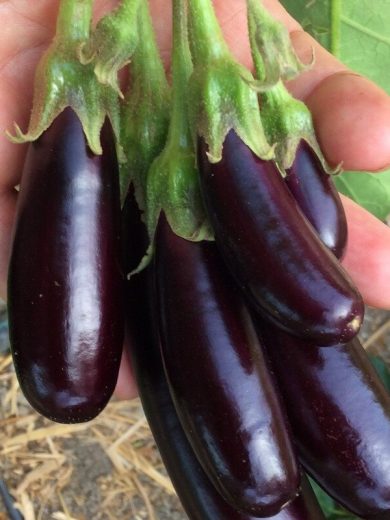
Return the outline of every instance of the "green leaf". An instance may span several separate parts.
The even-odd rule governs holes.
[[[336,55],[348,66],[357,72],[370,78],[390,94],[390,35],[389,31],[390,21],[390,0],[280,0],[296,20],[324,46]],[[384,219],[390,214],[390,170],[384,173],[373,175],[362,173],[355,175],[347,172],[338,178],[336,182],[339,189],[379,218]]]
[[[377,356],[370,356],[370,360],[372,364],[376,370],[379,376],[386,387],[389,391],[390,393],[390,371],[387,365],[383,359],[381,357]]]
[[[327,520],[359,520],[359,518],[347,511],[334,501],[313,479],[309,479],[318,501],[323,512]]]
[[[390,215],[390,169],[388,171],[376,174],[359,172],[346,172],[341,175],[334,178],[338,190],[345,195],[351,198],[381,220],[385,220]]]
[[[330,49],[331,43],[330,37],[331,31],[331,23],[330,0],[316,0],[312,1],[304,0],[281,0],[281,2],[288,11],[303,27],[309,33],[322,45],[328,49]]]
[[[390,35],[389,31],[390,17],[390,2],[386,0],[327,0],[281,0],[285,7],[302,25],[311,34],[324,46],[335,54],[349,67],[373,80],[390,94],[390,78],[388,72],[390,65]]]

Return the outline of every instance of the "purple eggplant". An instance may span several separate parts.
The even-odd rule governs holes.
[[[115,389],[121,354],[124,326],[123,276],[120,264],[120,204],[118,170],[113,133],[107,120],[102,131],[103,156],[95,156],[87,145],[81,124],[75,113],[69,108],[60,114],[45,133],[29,147],[21,182],[8,285],[10,336],[15,367],[22,390],[33,407],[48,418],[60,422],[80,422],[92,419],[103,409]]]
[[[305,468],[330,495],[352,512],[366,519],[384,520],[390,518],[390,397],[369,361],[366,353],[357,338],[346,345],[338,345],[331,348],[320,347],[299,340],[263,322],[259,324],[260,335],[266,347],[285,402],[301,461]]]
[[[321,163],[309,145],[303,139],[299,145],[293,165],[287,172],[285,179],[286,184],[301,210],[317,232],[322,242],[334,253],[337,258],[342,258],[347,244],[347,224],[345,212],[342,203],[331,176],[325,172]]]
[[[364,305],[360,295],[347,274],[334,257],[321,242],[314,230],[301,212],[272,161],[263,161],[256,157],[234,132],[230,131],[225,140],[222,161],[212,165],[207,160],[205,144],[201,141],[199,149],[199,162],[201,173],[201,185],[205,203],[215,233],[217,245],[233,274],[259,312],[272,322],[292,334],[325,345],[348,341],[355,336],[361,325],[364,313]]]
[[[145,414],[166,468],[184,509],[191,520],[254,520],[255,517],[236,511],[221,497],[205,474],[196,457],[182,428],[173,403],[163,368],[159,344],[148,297],[149,274],[145,271],[134,276],[129,283],[127,293],[127,324],[129,352]],[[269,518],[273,520],[325,520],[314,494],[307,480],[303,476],[301,493],[279,513]]]
[[[126,296],[126,323],[129,353],[143,407],[151,429],[164,463],[181,502],[190,520],[254,520],[255,517],[234,510],[220,495],[206,476],[191,447],[178,418],[165,375],[160,350],[158,328],[156,321],[156,313],[152,306],[152,282],[150,268],[134,276],[127,283]],[[123,216],[124,224],[123,228],[128,238],[125,254],[126,270],[131,270],[131,266],[137,263],[143,251],[143,238],[147,237],[146,230],[141,220],[141,215],[135,203],[133,194],[131,191],[126,200]],[[301,494],[275,516],[269,518],[275,520],[325,520],[308,480],[303,476]],[[141,240],[135,240],[131,237],[141,237]]]
[[[213,242],[194,243],[175,236],[165,219],[161,216],[156,235],[155,272],[163,358],[168,380],[178,415],[197,457],[214,486],[234,508],[255,516],[270,516],[275,514],[295,496],[299,485],[299,476],[293,450],[278,396],[264,360],[251,319],[238,290],[230,278]]]

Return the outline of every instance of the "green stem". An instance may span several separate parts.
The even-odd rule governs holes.
[[[330,45],[330,50],[332,54],[338,57],[340,53],[341,29],[340,31],[342,9],[341,0],[331,0],[330,5],[331,22]]]
[[[173,41],[172,64],[172,112],[168,137],[168,141],[172,143],[176,143],[183,147],[189,147],[192,141],[187,110],[188,80],[192,72],[192,63],[188,40],[187,19],[185,0],[173,0]]]
[[[159,85],[164,93],[168,87],[167,81],[164,69],[156,42],[154,30],[151,19],[147,0],[141,0],[138,16],[139,16],[139,32],[141,40],[136,49],[131,64],[132,67],[133,87],[135,82],[143,86],[148,89],[152,88],[157,90]],[[131,94],[132,86],[130,86],[126,95],[127,99]]]
[[[128,17],[133,17],[136,12],[138,8],[138,3],[140,3],[136,0],[122,0],[122,2],[119,7],[118,10]]]
[[[278,108],[288,100],[293,99],[291,95],[280,79],[276,84],[268,90],[261,93],[260,96],[262,102],[267,104],[271,108]]]
[[[92,14],[92,8],[93,0],[61,0],[57,23],[56,37],[67,43],[82,41],[88,39],[90,31],[90,27]]]
[[[228,48],[222,34],[221,29],[212,4],[210,0],[189,0],[189,21],[191,49],[194,62],[197,65],[220,57],[229,52]]]

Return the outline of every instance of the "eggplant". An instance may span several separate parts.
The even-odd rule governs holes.
[[[295,497],[299,484],[299,473],[280,401],[262,354],[251,319],[238,290],[232,281],[213,242],[190,242],[179,237],[172,232],[164,216],[161,216],[156,232],[155,279],[163,361],[177,413],[198,460],[215,487],[232,507],[254,516],[272,516]]]
[[[124,307],[123,278],[120,259],[120,203],[118,170],[113,133],[107,119],[102,130],[103,155],[95,156],[87,145],[80,120],[71,109],[67,107],[38,140],[30,144],[21,182],[8,282],[9,321],[11,346],[17,375],[24,394],[32,406],[39,412],[54,421],[69,423],[91,420],[104,408],[115,388],[120,361],[124,330]]]
[[[240,512],[234,509],[222,498],[204,472],[193,451],[179,420],[170,392],[164,369],[161,355],[156,311],[152,302],[153,285],[151,267],[134,276],[126,283],[126,316],[127,346],[144,411],[165,466],[184,509],[191,520],[254,520],[255,517]],[[132,265],[136,264],[143,252],[143,245],[147,237],[146,229],[141,220],[141,214],[138,210],[132,189],[126,199],[123,215],[123,230],[127,246],[124,252],[126,263],[126,270],[130,271]],[[277,515],[270,517],[274,520],[325,520],[308,480],[303,475],[301,493]]]
[[[132,276],[126,283],[126,322],[127,346],[144,412],[165,466],[184,509],[191,520],[214,520],[219,519],[244,520],[248,518],[233,510],[222,498],[209,481],[194,454],[178,418],[165,375],[161,356],[157,316],[153,306],[152,271],[149,267],[141,272]],[[143,245],[147,237],[146,227],[141,220],[141,214],[135,201],[133,189],[131,188],[125,201],[122,217],[123,227],[125,268],[128,272],[137,264],[144,250]]]
[[[298,146],[295,159],[291,168],[287,170],[285,180],[287,186],[307,220],[312,224],[324,245],[339,259],[343,257],[347,243],[347,224],[345,212],[342,203],[331,176],[325,171],[320,161],[308,144],[303,139]]]
[[[340,344],[331,348],[321,347],[299,340],[264,322],[258,322],[259,333],[266,347],[284,400],[298,450],[300,460],[304,467],[329,494],[353,513],[366,519],[385,520],[390,518],[390,397],[370,362],[364,349],[356,338],[347,345]]]
[[[288,190],[273,161],[264,161],[255,156],[234,132],[230,131],[225,140],[221,162],[214,164],[208,162],[205,143],[200,139],[199,158],[201,188],[218,247],[232,273],[256,309],[268,320],[291,334],[325,345],[347,342],[356,335],[361,325],[364,313],[363,301],[346,272],[321,242],[315,231],[299,209],[296,202]]]
[[[126,318],[128,337],[127,343],[133,370],[136,378],[139,393],[145,414],[165,466],[184,509],[191,520],[255,520],[253,516],[242,513],[232,508],[220,495],[205,474],[195,455],[179,421],[164,372],[161,356],[157,332],[153,323],[153,316],[148,299],[150,292],[150,273],[145,271],[132,277],[127,290],[127,309]],[[306,478],[303,476],[301,493],[279,513],[269,518],[276,520],[325,520],[314,494]]]

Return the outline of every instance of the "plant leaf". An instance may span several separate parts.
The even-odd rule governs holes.
[[[390,170],[379,174],[356,172],[346,172],[339,176],[335,176],[334,180],[338,190],[345,195],[354,200],[378,218],[382,220],[386,220],[390,213]]]
[[[383,359],[381,357],[377,356],[370,356],[370,360],[372,364],[376,370],[383,383],[390,393],[390,371],[387,365]]]
[[[314,480],[310,478],[310,483],[316,496],[322,510],[327,520],[359,520],[359,518],[347,511],[334,501]]]
[[[390,20],[390,2],[386,0],[350,0],[346,1],[338,0],[280,0],[286,9],[302,24],[303,28],[315,37],[320,43],[339,57],[344,63],[355,71],[368,77],[390,94],[390,36],[389,32]],[[353,199],[379,218],[384,219],[390,214],[390,169],[386,172],[373,175],[365,173],[352,174],[348,171],[337,178],[336,183],[339,190]]]

